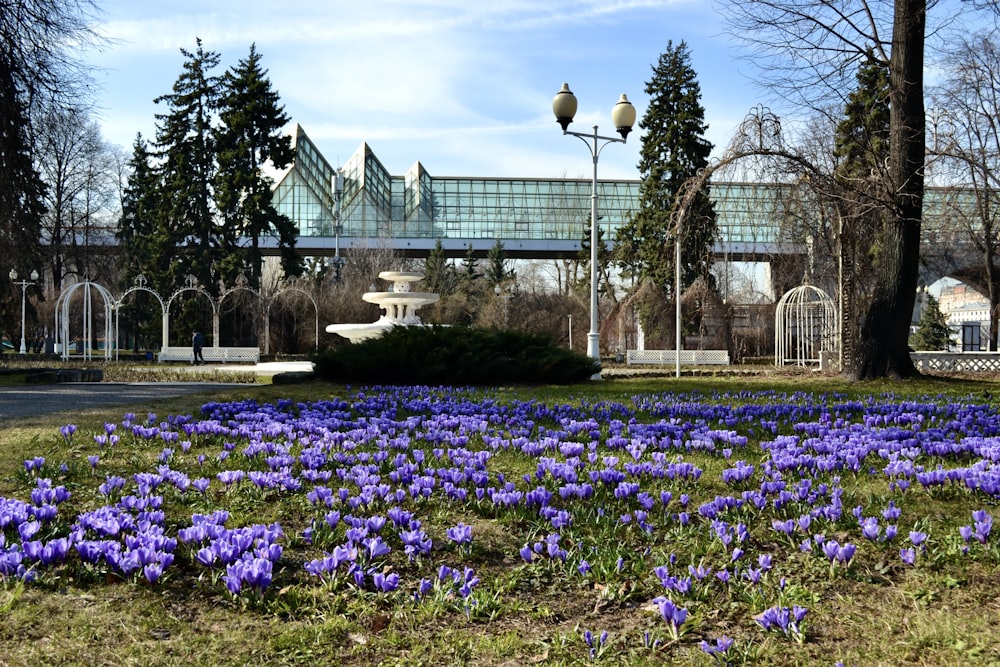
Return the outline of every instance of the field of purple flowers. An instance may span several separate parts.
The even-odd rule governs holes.
[[[990,664],[1000,661],[1000,644],[991,631],[1000,618],[1000,530],[992,531],[1000,489],[1000,414],[994,405],[971,399],[750,391],[622,394],[618,399],[568,398],[556,402],[513,393],[418,387],[371,387],[327,399],[211,402],[194,415],[128,414],[91,431],[67,422],[7,477],[0,505],[0,652],[14,665],[61,655],[37,644],[37,606],[70,596],[92,601],[69,614],[75,624],[91,605],[128,617],[128,608],[157,616],[130,657],[138,664],[171,664],[209,658],[213,664],[453,664],[598,663],[615,664]],[[223,626],[236,618],[259,625],[223,647],[197,635],[200,618]],[[86,654],[89,643],[78,634],[72,643],[95,665],[107,660]]]

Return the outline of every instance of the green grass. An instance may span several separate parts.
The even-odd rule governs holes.
[[[434,559],[458,560],[442,537],[446,528],[462,521],[474,527],[476,538],[467,560],[481,578],[474,614],[449,599],[417,605],[404,595],[376,595],[302,579],[301,563],[318,554],[301,545],[291,548],[265,600],[232,596],[190,567],[179,568],[158,585],[100,577],[73,567],[58,568],[37,583],[0,582],[0,665],[465,665],[588,664],[583,633],[609,631],[609,640],[593,662],[612,665],[712,665],[697,641],[727,633],[735,639],[734,664],[829,664],[888,665],[1000,665],[1000,644],[993,632],[1000,623],[1000,561],[995,553],[962,559],[945,537],[984,503],[965,494],[945,492],[894,497],[934,537],[928,556],[914,569],[902,569],[892,555],[868,548],[849,569],[831,573],[824,563],[778,542],[759,546],[785,555],[770,573],[765,595],[746,586],[745,596],[725,597],[711,587],[685,601],[693,617],[690,633],[673,642],[658,616],[643,609],[661,591],[647,572],[676,552],[692,559],[720,557],[722,545],[704,539],[704,530],[674,528],[653,539],[582,509],[566,539],[612,547],[593,559],[595,577],[579,577],[570,565],[524,568],[516,552],[529,534],[542,535],[532,512],[497,513],[483,506],[431,502],[419,509],[426,528],[439,546]],[[312,383],[287,386],[255,385],[158,402],[0,422],[0,495],[26,499],[30,486],[20,473],[24,459],[42,454],[49,462],[69,462],[71,471],[56,479],[71,489],[76,511],[100,503],[94,490],[106,474],[151,469],[160,448],[122,447],[91,479],[85,458],[96,451],[88,438],[126,413],[166,415],[196,414],[204,402],[248,399],[308,401],[348,395],[344,387]],[[838,392],[855,397],[891,392],[900,397],[974,395],[992,404],[996,382],[925,379],[900,383],[851,384],[831,377],[778,377],[611,380],[567,387],[503,388],[487,392],[498,401],[589,402],[630,400],[632,396],[670,391],[703,393],[750,390]],[[288,537],[305,525],[310,509],[302,500],[241,491],[220,493],[200,501],[168,499],[168,514],[176,520],[221,506],[231,510],[231,525],[280,520]],[[804,644],[756,630],[744,621],[748,611],[777,599],[810,607]],[[705,468],[705,482],[690,487],[692,508],[726,489],[716,479],[724,464],[717,458],[692,453],[683,458]],[[887,502],[886,487],[866,475],[844,480],[844,506]],[[535,466],[512,452],[492,458],[489,469],[517,480]],[[59,434],[59,426],[71,422],[79,428],[70,446]],[[793,584],[779,594],[776,581],[783,575]],[[660,641],[656,648],[642,645],[645,632]]]

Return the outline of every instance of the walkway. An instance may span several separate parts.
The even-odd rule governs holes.
[[[144,382],[140,383],[63,383],[47,385],[22,385],[0,386],[0,421],[12,419],[27,418],[59,412],[148,402],[152,403],[161,399],[192,394],[216,392],[225,389],[247,387],[247,384],[196,382],[166,383]],[[224,371],[254,372],[262,376],[270,377],[278,373],[311,371],[312,362],[271,362],[254,365],[227,365],[190,367],[193,372],[214,368]]]

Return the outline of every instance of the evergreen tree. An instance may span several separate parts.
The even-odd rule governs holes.
[[[485,272],[485,276],[489,285],[501,285],[515,279],[515,271],[509,267],[503,243],[497,238],[495,242],[487,253],[487,264]]]
[[[158,97],[153,101],[168,104],[167,114],[157,114],[156,148],[162,161],[162,185],[168,206],[167,232],[173,245],[172,260],[167,283],[157,284],[157,289],[166,293],[183,284],[187,274],[194,275],[205,289],[213,293],[217,292],[220,264],[225,253],[221,245],[216,223],[213,185],[216,166],[215,140],[212,123],[218,104],[218,79],[210,74],[220,61],[219,53],[204,50],[199,37],[194,53],[181,48],[182,55],[187,59],[183,66],[184,70],[175,83],[171,94]]]
[[[478,261],[475,256],[472,244],[470,243],[467,248],[465,256],[463,257],[461,279],[467,289],[470,289],[471,283],[480,277],[478,270]]]
[[[836,175],[843,182],[871,182],[871,177],[884,171],[889,152],[889,74],[888,67],[869,53],[868,58],[861,64],[856,75],[857,88],[849,94],[844,113],[844,118],[837,126],[834,155],[838,160]]]
[[[215,199],[221,219],[221,245],[226,252],[221,269],[223,279],[229,284],[244,267],[248,268],[250,287],[259,288],[263,260],[259,247],[260,236],[272,233],[278,237],[283,270],[286,275],[301,275],[302,261],[295,249],[297,231],[292,221],[274,208],[272,201],[273,180],[262,169],[268,163],[278,170],[286,168],[291,162],[294,154],[290,137],[280,131],[289,121],[262,66],[259,53],[251,45],[250,54],[222,77],[223,90],[219,102],[221,126],[214,136],[219,163],[215,179]],[[250,247],[240,251],[237,244],[241,238],[250,238]]]
[[[443,298],[448,296],[454,291],[457,280],[457,276],[454,268],[448,261],[444,251],[441,239],[437,239],[435,246],[429,253],[424,266],[424,282],[429,292],[438,294]]]
[[[843,118],[836,128],[834,150],[836,161],[833,189],[826,195],[838,212],[842,278],[840,288],[843,292],[843,339],[845,367],[853,367],[861,332],[861,313],[871,301],[879,285],[879,254],[884,242],[889,195],[886,189],[886,165],[889,153],[889,74],[887,65],[870,55],[860,66],[856,75],[857,87],[848,96]]]
[[[40,242],[45,187],[33,163],[29,137],[27,111],[16,82],[7,70],[9,66],[0,54],[0,117],[3,121],[0,125],[0,226],[0,269],[4,278],[0,293],[7,298],[0,299],[0,319],[5,323],[14,322],[19,312],[21,292],[6,277],[13,268],[22,276],[28,276],[31,270],[40,268],[43,262]],[[13,329],[6,331],[14,339]]]
[[[683,41],[676,46],[669,42],[644,89],[651,99],[639,126],[645,131],[638,168],[640,172],[639,209],[618,231],[616,249],[619,263],[638,278],[650,281],[666,294],[672,294],[674,278],[674,230],[669,222],[676,195],[684,181],[706,166],[713,146],[703,137],[707,129],[700,100],[700,86],[690,62],[690,51]],[[682,286],[688,286],[701,276],[714,287],[714,278],[710,275],[711,254],[717,231],[715,212],[706,185],[690,209],[682,230]]]
[[[938,300],[929,293],[926,297],[927,301],[919,322],[918,329],[910,338],[910,344],[915,350],[926,351],[934,351],[947,350],[953,342],[951,330],[947,322],[947,318],[940,310]]]
[[[145,140],[140,133],[134,142],[132,155],[128,163],[129,175],[122,197],[122,212],[116,233],[121,255],[122,280],[119,287],[122,291],[132,287],[132,281],[142,274],[150,287],[170,284],[173,241],[168,232],[166,212],[160,178]],[[147,341],[157,341],[162,314],[158,304],[153,303],[143,293],[137,293],[123,304],[122,314],[126,329],[123,334],[132,340],[134,350],[138,351],[140,338],[143,333]]]
[[[613,260],[613,251],[609,249],[605,240],[605,230],[599,226],[597,230],[598,286],[599,294],[607,296],[616,301],[614,290],[611,284],[610,267]],[[587,220],[583,227],[583,232],[580,242],[580,249],[577,255],[577,260],[581,268],[579,282],[574,286],[582,293],[589,293],[590,272],[589,268],[591,252],[591,234],[590,215],[588,215]]]
[[[142,274],[154,285],[163,283],[169,274],[171,240],[167,232],[165,209],[159,173],[154,164],[145,139],[139,134],[133,144],[133,153],[128,163],[129,175],[122,197],[122,212],[116,235],[122,255],[123,283],[119,286],[126,290],[137,275]]]

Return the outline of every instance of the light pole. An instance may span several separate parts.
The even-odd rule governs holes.
[[[344,187],[344,176],[342,170],[336,170],[331,178],[331,185],[334,197],[334,210],[335,254],[331,262],[334,268],[335,274],[334,280],[340,282],[342,275],[342,270],[345,263],[344,259],[340,254],[340,235],[343,230],[343,226],[341,216],[341,205]]]
[[[552,105],[553,112],[565,135],[570,135],[580,138],[588,148],[592,156],[593,166],[591,205],[590,314],[590,329],[588,333],[587,356],[600,362],[598,321],[598,273],[597,269],[598,255],[598,219],[597,168],[600,151],[610,143],[625,143],[635,121],[637,112],[624,93],[612,110],[612,122],[622,138],[598,136],[598,125],[593,126],[593,133],[580,133],[567,130],[577,110],[577,100],[565,82],[554,98]],[[599,373],[594,377],[600,379]]]
[[[503,287],[498,283],[494,288],[494,292],[497,297],[502,298],[504,303],[503,308],[503,327],[506,331],[508,327],[509,315],[509,300],[515,296],[516,290],[515,285],[510,285]]]
[[[30,275],[31,281],[25,280],[17,281],[18,275],[15,269],[11,269],[9,276],[13,283],[20,286],[22,290],[21,317],[21,336],[19,353],[23,355],[27,354],[25,332],[26,290],[28,286],[35,285],[40,275],[33,269]]]

